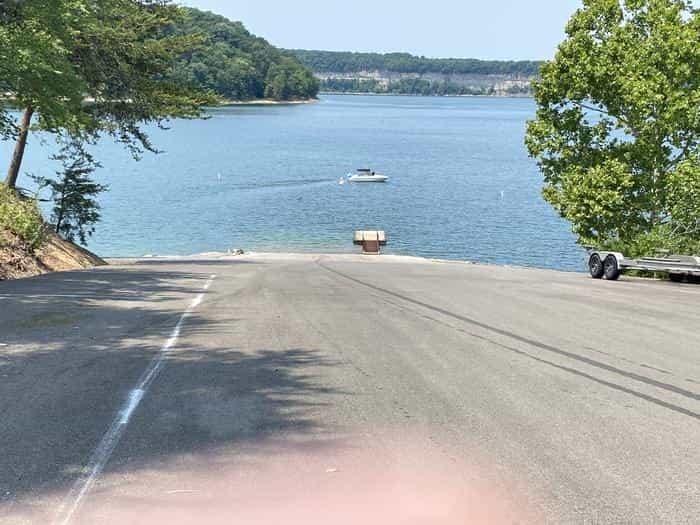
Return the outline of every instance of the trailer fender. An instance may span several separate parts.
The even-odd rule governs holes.
[[[616,252],[603,252],[601,253],[605,253],[605,257],[601,257],[604,262],[605,258],[611,255],[616,258],[618,266],[618,268],[622,269],[625,264],[626,260],[624,255],[622,253]]]
[[[594,250],[589,253],[588,261],[595,255],[599,256],[601,261],[605,261],[606,258],[611,255],[615,257],[618,263],[618,267],[622,268],[623,264],[626,260],[623,254],[619,252],[600,251]]]

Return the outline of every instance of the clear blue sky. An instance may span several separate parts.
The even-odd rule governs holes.
[[[488,59],[547,59],[553,56],[557,44],[563,39],[565,22],[581,4],[581,0],[299,0],[177,0],[182,4],[212,11],[243,22],[248,29],[279,47],[336,50],[389,52],[402,51],[433,57],[468,57]]]

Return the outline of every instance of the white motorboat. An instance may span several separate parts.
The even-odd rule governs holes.
[[[348,180],[352,182],[387,182],[389,179],[389,177],[384,175],[379,174],[370,169],[358,169],[355,174],[348,174]]]

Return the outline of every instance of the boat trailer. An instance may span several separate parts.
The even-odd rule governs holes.
[[[678,255],[674,255],[665,250],[658,250],[659,257],[644,257],[636,259],[627,258],[621,253],[589,249],[588,264],[591,276],[595,279],[618,280],[624,271],[633,270],[663,273],[668,275],[672,282],[682,282],[685,278],[692,279],[700,277],[700,257]]]

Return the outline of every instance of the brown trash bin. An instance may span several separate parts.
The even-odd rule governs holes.
[[[387,244],[387,239],[384,231],[356,231],[354,235],[354,244],[362,246],[364,254],[379,255],[381,247]]]

